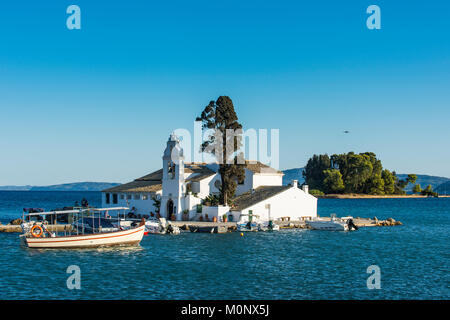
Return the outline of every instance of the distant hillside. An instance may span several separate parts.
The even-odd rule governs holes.
[[[302,175],[304,168],[295,168],[291,169],[288,169],[283,171],[284,175],[283,178],[283,185],[286,185],[290,184],[292,180],[298,180],[299,185],[301,185],[304,181],[304,179]]]
[[[417,175],[417,179],[416,184],[420,184],[420,185],[423,189],[427,187],[429,185],[431,185],[434,191],[438,186],[439,186],[448,181],[450,181],[450,179],[445,177],[432,176],[428,175]],[[409,184],[405,189],[406,192],[411,192],[413,187],[413,185]],[[397,174],[398,178],[401,179],[406,179],[407,175],[408,174]]]
[[[448,181],[441,184],[437,187],[434,190],[440,194],[450,195],[450,181]]]
[[[28,185],[26,186],[0,186],[0,191],[28,191],[33,187],[29,185]]]
[[[0,186],[0,191],[100,191],[112,187],[119,185],[119,183],[94,182],[81,182],[79,183],[72,183],[56,185],[46,186]]]

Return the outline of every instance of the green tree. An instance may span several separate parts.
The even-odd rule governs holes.
[[[348,164],[347,175],[344,181],[346,189],[346,192],[360,193],[364,193],[363,187],[367,180],[371,177],[373,169],[373,165],[370,161],[369,156],[361,154],[362,155],[352,154],[348,156]]]
[[[245,177],[245,163],[242,153],[238,152],[242,144],[242,126],[238,121],[232,100],[227,96],[220,96],[216,101],[212,101],[205,107],[200,116],[196,120],[202,122],[202,129],[213,129],[215,134],[211,134],[201,147],[201,151],[213,154],[219,164],[219,172],[221,176],[220,200],[222,204],[228,204],[229,200],[234,196],[238,181],[242,181]]]
[[[384,169],[381,176],[384,182],[384,193],[387,194],[394,194],[395,190],[395,178],[394,174],[390,171],[386,169]]]
[[[155,208],[156,213],[160,213],[161,200],[156,197],[157,196],[152,196],[153,204],[153,205]]]
[[[394,194],[398,194],[403,195],[407,193],[404,190],[408,183],[405,178],[405,180],[403,180],[398,178],[395,171],[392,172],[395,178],[394,190]]]
[[[306,184],[308,184],[311,189],[315,189],[323,191],[324,187],[323,183],[325,178],[324,170],[330,169],[331,164],[330,157],[326,154],[322,155],[313,155],[313,157],[308,160],[307,164],[304,169],[303,174],[304,179],[305,177]]]
[[[421,193],[422,190],[420,184],[416,184],[416,186],[415,184],[412,190],[413,193],[418,194],[416,193]]]
[[[422,195],[431,196],[437,196],[437,193],[433,191],[433,189],[431,185],[428,185],[425,190],[424,188],[421,192]]]
[[[381,175],[380,173],[379,175],[375,175],[369,178],[366,183],[365,186],[365,193],[373,195],[381,195],[385,194],[385,188],[384,184],[385,184],[384,180]]]
[[[344,183],[342,179],[342,175],[339,170],[335,169],[328,169],[323,171],[325,177],[323,181],[324,192],[327,193],[338,193],[342,192],[345,188]]]
[[[385,193],[384,188],[384,181],[382,178],[382,171],[383,169],[381,161],[377,159],[375,153],[371,152],[366,152],[359,155],[364,156],[372,165],[372,171],[370,176],[365,182],[362,187],[362,189],[358,191],[365,194],[381,195]]]
[[[406,179],[407,182],[413,184],[415,184],[417,180],[417,175],[415,174],[408,174],[407,178]]]
[[[220,196],[213,194],[209,194],[206,198],[202,200],[202,204],[208,206],[218,206],[220,203]]]

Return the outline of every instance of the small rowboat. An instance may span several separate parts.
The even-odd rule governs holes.
[[[22,227],[25,233],[20,236],[21,241],[29,248],[61,249],[84,248],[92,248],[101,247],[138,245],[141,241],[144,235],[145,229],[145,219],[142,219],[140,223],[137,227],[128,229],[114,229],[117,231],[110,231],[110,229],[102,230],[100,227],[88,229],[84,232],[84,228],[80,229],[80,223],[78,220],[78,226],[75,222],[75,231],[70,234],[65,233],[61,235],[49,231],[44,224],[38,224],[34,223],[30,229],[31,222],[24,223]],[[60,212],[39,213],[49,215],[54,214],[62,214]],[[99,212],[106,210],[101,209],[93,209]],[[84,222],[86,218],[82,217],[80,221]],[[114,208],[108,208],[108,211],[114,210]],[[82,209],[77,212],[83,214]],[[93,217],[92,219],[98,219]]]

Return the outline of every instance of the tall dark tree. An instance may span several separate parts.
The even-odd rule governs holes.
[[[196,120],[202,122],[203,129],[210,129],[214,130],[214,134],[209,135],[208,140],[204,141],[201,147],[202,152],[213,154],[219,164],[219,172],[221,176],[220,200],[221,204],[228,204],[230,199],[234,196],[238,182],[243,181],[245,177],[245,162],[242,153],[238,152],[242,144],[242,126],[239,122],[231,99],[227,96],[220,96],[216,101],[212,101],[205,107],[200,116]]]
[[[330,157],[326,154],[324,155],[313,155],[313,157],[309,159],[305,168],[304,167],[303,176],[305,178],[305,182],[309,185],[310,189],[321,190],[319,191],[324,191],[325,187],[324,184],[324,180],[326,177],[324,172],[332,167],[331,166]]]

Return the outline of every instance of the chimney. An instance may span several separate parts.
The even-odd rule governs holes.
[[[305,185],[302,186],[302,190],[306,193],[309,193],[309,186],[305,184]]]
[[[298,180],[292,180],[291,184],[293,188],[294,187],[297,188],[298,186]]]

